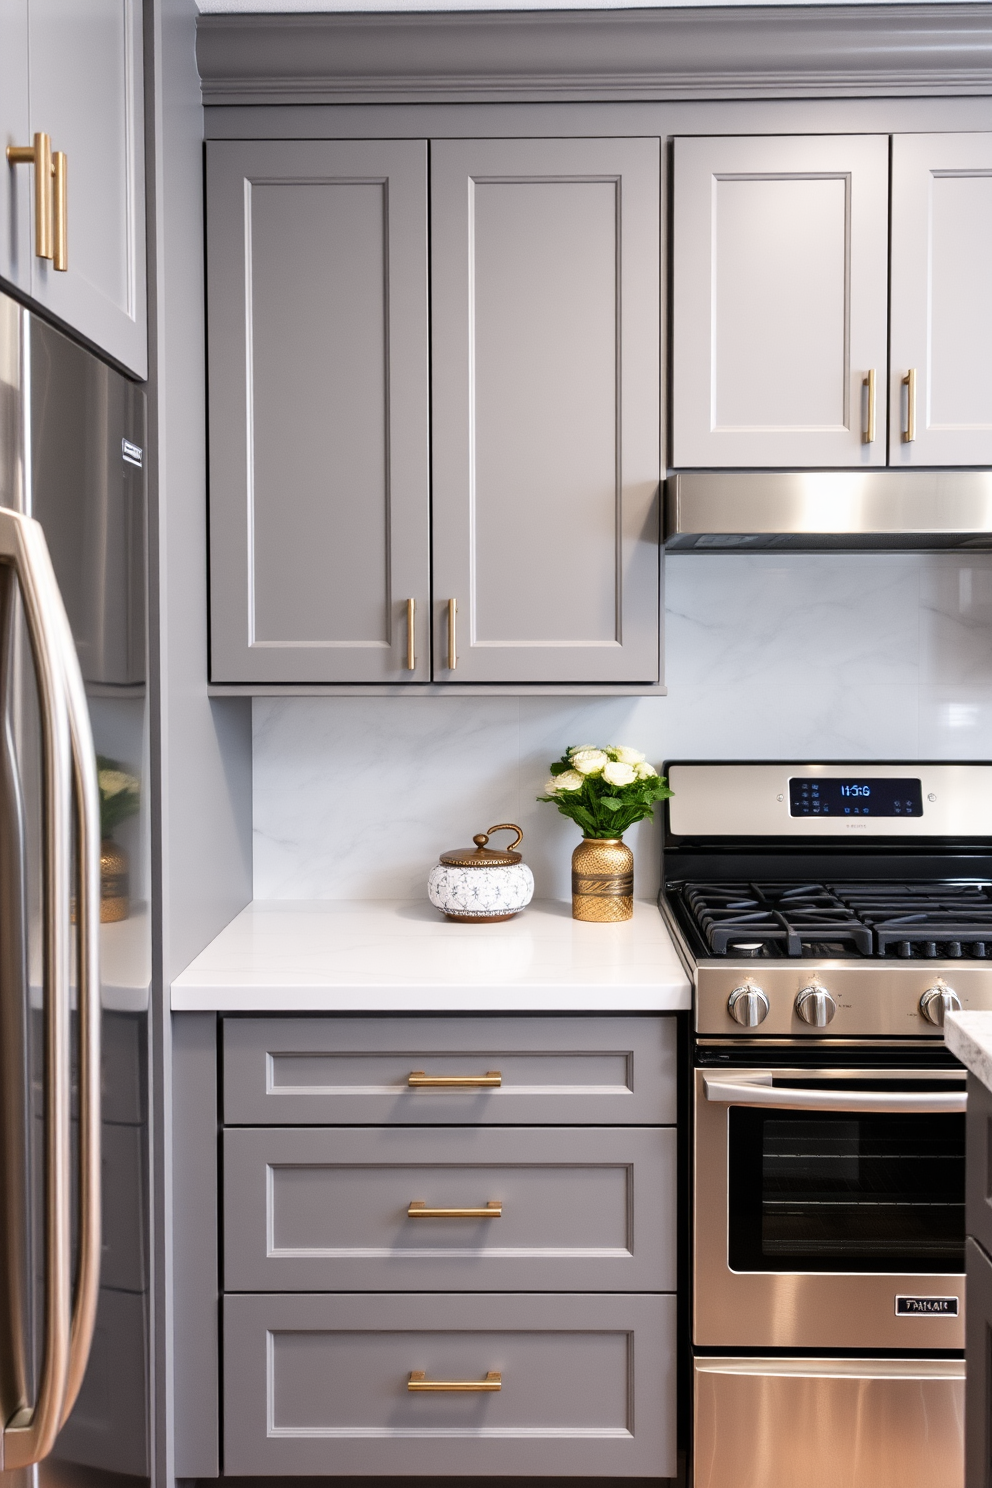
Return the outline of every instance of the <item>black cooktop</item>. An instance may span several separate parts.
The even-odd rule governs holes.
[[[736,958],[834,957],[938,958],[992,959],[992,883],[983,881],[847,882],[681,882],[669,882],[666,893],[701,956],[726,955]]]

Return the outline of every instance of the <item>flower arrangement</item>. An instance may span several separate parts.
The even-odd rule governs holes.
[[[97,760],[101,823],[101,836],[108,840],[117,824],[138,812],[140,802],[140,783],[137,777],[127,771],[120,762],[98,755]]]
[[[572,746],[550,767],[551,776],[539,801],[555,804],[559,812],[579,825],[585,838],[600,839],[619,839],[632,824],[652,816],[656,803],[673,795],[665,778],[646,762],[643,753],[626,746]]]

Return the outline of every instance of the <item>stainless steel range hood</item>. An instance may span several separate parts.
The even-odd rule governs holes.
[[[819,550],[992,548],[992,470],[878,470],[874,471],[760,472],[696,472],[675,474],[666,481],[665,541],[668,551],[746,551],[766,549]]]

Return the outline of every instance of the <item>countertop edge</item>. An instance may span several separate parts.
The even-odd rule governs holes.
[[[948,1047],[965,1066],[988,1089],[992,1090],[992,1012],[967,1011],[947,1013],[944,1027],[945,1041]]]

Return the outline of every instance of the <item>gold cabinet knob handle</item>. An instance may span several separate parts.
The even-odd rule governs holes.
[[[461,1076],[429,1075],[422,1071],[413,1071],[409,1073],[407,1081],[409,1088],[497,1088],[501,1086],[501,1072],[490,1070],[484,1075]]]
[[[502,1382],[501,1371],[489,1371],[483,1380],[475,1381],[454,1381],[428,1380],[423,1371],[412,1371],[408,1377],[407,1388],[409,1392],[497,1392],[501,1390]]]
[[[906,426],[902,436],[904,442],[914,442],[916,437],[916,393],[917,373],[915,368],[910,368],[902,381],[902,386],[907,387],[907,409]]]
[[[876,370],[873,368],[868,371],[867,375],[863,380],[862,386],[867,389],[867,415],[866,424],[863,435],[863,443],[868,444],[875,442],[876,432]]]
[[[56,271],[65,272],[68,268],[67,239],[67,155],[61,151],[55,151],[52,158],[53,196],[53,266]]]
[[[457,601],[452,597],[448,602],[448,669],[454,671],[457,666],[457,640],[456,635],[457,613]]]
[[[491,1200],[483,1207],[428,1207],[424,1200],[413,1200],[408,1207],[407,1214],[409,1218],[451,1219],[490,1219],[502,1217],[502,1201]]]
[[[6,157],[9,165],[29,164],[34,167],[35,227],[35,251],[37,257],[47,260],[53,260],[53,165],[50,135],[43,132],[37,132],[32,146],[7,146]]]
[[[409,598],[407,602],[407,650],[406,669],[412,672],[416,669],[415,640],[415,620],[416,602],[414,598]]]

